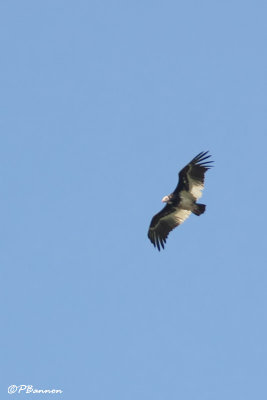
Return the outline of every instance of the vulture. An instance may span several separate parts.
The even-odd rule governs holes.
[[[174,191],[170,194],[163,197],[162,202],[166,203],[164,208],[152,218],[148,232],[148,237],[152,243],[159,251],[164,248],[168,234],[176,227],[184,222],[190,215],[192,213],[199,216],[205,212],[206,205],[204,204],[197,203],[197,201],[202,195],[202,191],[204,187],[204,181],[205,173],[211,166],[212,161],[205,161],[212,156],[208,155],[208,151],[200,153],[189,162],[179,173],[179,181]]]

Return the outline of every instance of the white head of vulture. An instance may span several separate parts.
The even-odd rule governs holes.
[[[169,195],[163,197],[162,202],[166,203],[166,206],[152,218],[148,233],[148,237],[155,247],[160,251],[161,247],[164,249],[164,245],[168,236],[169,232],[179,225],[183,223],[190,215],[192,213],[198,216],[205,212],[206,205],[202,204],[196,203],[198,199],[202,196],[202,191],[204,187],[204,181],[205,173],[211,166],[212,161],[203,161],[212,156],[207,155],[208,151],[200,153],[189,162],[179,173],[179,181],[174,191]]]

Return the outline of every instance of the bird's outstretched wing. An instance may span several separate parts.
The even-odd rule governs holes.
[[[182,223],[188,218],[192,211],[182,209],[178,207],[174,207],[171,205],[167,204],[162,210],[153,217],[150,225],[148,233],[148,237],[155,247],[157,247],[160,252],[161,246],[164,250],[164,245],[168,236],[169,232]]]
[[[187,191],[192,195],[195,200],[198,200],[202,195],[202,191],[204,187],[204,180],[206,171],[211,168],[210,164],[214,161],[204,161],[211,157],[211,155],[207,155],[208,151],[200,153],[189,162],[179,173],[179,180],[178,184],[173,193],[176,195],[183,190]]]

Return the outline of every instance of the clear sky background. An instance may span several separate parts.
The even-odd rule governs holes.
[[[0,251],[1,273],[1,398],[121,400],[236,400],[267,399],[267,281],[266,242],[267,52],[266,1],[116,1],[16,0],[0,2],[1,69],[0,117],[1,133],[0,156],[1,208]],[[170,234],[165,250],[159,253],[148,240],[147,231],[152,216],[162,208],[161,198],[176,187],[178,171],[198,153],[206,150],[211,152],[216,166],[207,173],[203,200],[208,209],[202,217],[191,216],[185,223]],[[7,388],[11,385],[31,385],[39,389],[63,389],[63,395],[8,395]]]

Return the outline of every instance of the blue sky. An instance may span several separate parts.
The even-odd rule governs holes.
[[[266,2],[262,1],[76,1],[15,1],[0,2],[1,74],[0,116],[1,130],[1,236],[0,240],[1,284],[1,398],[11,399],[6,389],[11,385],[31,385],[37,389],[62,389],[62,395],[28,395],[33,398],[115,400],[178,400],[246,400],[267,398],[267,349],[266,190],[267,103]],[[216,164],[207,174],[203,202],[207,204],[207,212],[199,218],[193,215],[170,235],[164,252],[157,252],[146,237],[151,217],[162,208],[161,198],[176,187],[178,171],[198,153],[209,149]],[[16,393],[14,399],[29,396]]]

